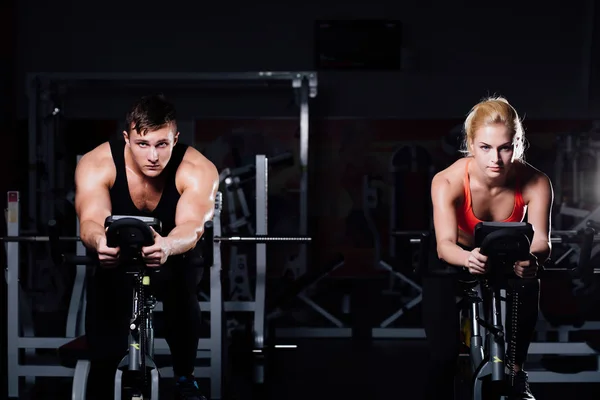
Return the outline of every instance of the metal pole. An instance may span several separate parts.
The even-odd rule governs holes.
[[[86,265],[80,265],[82,264],[76,266],[76,273],[73,285],[72,293],[69,305],[68,316],[66,323],[66,337],[76,337],[84,334],[85,320],[85,287]],[[85,248],[83,243],[79,240],[76,244],[76,256],[85,256]],[[76,237],[79,237],[79,223],[77,218],[76,227]]]
[[[211,398],[222,398],[223,372],[224,337],[226,333],[224,310],[224,300],[222,284],[222,279],[221,248],[219,242],[213,241],[213,265],[209,267],[210,285],[209,291],[210,295],[209,311],[210,311],[210,364]],[[221,235],[221,231],[222,193],[218,192],[215,203],[215,208],[213,222],[213,235]]]
[[[262,349],[264,345],[265,302],[266,298],[266,244],[257,243],[256,246],[256,281],[254,301],[255,301],[254,322],[255,344],[255,349]],[[256,155],[256,235],[267,235],[268,219],[268,207],[267,203],[268,187],[268,159],[263,155]]]
[[[28,216],[29,220],[28,229],[32,232],[36,231],[37,209],[37,121],[39,93],[39,80],[35,77],[28,81],[28,86],[27,90],[29,94],[28,103],[29,101],[28,120],[28,143],[29,147],[28,156],[29,163],[28,168],[29,168],[28,197],[27,201],[28,209]]]
[[[19,331],[20,327],[19,308],[19,244],[15,242],[5,244],[7,256],[7,265],[5,273],[5,277],[7,284],[7,321],[8,365],[8,397],[19,398]],[[7,235],[18,235],[19,227],[19,192],[8,192],[7,227]]]
[[[308,216],[308,165],[309,143],[309,80],[305,77],[301,79],[300,94],[300,157],[301,171],[300,194],[300,207],[299,236],[306,236],[307,232]],[[302,275],[306,272],[307,260],[307,249],[306,245],[300,245],[299,264],[296,278]]]
[[[256,243],[256,280],[254,300],[254,345],[253,354],[254,358],[253,375],[253,383],[258,384],[264,384],[265,376],[264,350],[265,344],[264,336],[265,320],[266,282],[266,244],[260,244]],[[268,224],[267,201],[268,197],[268,159],[263,155],[256,155],[256,231],[257,235],[266,235]]]

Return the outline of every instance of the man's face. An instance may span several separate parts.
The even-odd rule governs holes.
[[[171,157],[173,148],[177,141],[179,132],[174,132],[174,124],[168,124],[154,131],[149,131],[144,135],[140,135],[135,129],[130,129],[130,133],[123,132],[125,140],[129,148],[133,160],[138,170],[148,177],[157,177],[164,169],[168,163]]]

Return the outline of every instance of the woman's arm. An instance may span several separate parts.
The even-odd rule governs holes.
[[[432,180],[431,192],[433,207],[434,226],[437,245],[437,253],[439,258],[449,264],[456,266],[463,267],[467,266],[470,253],[457,245],[458,233],[458,225],[456,217],[455,205],[460,195],[452,186],[450,182],[444,173],[438,173]]]
[[[551,227],[551,212],[553,201],[553,191],[551,183],[548,177],[537,170],[536,173],[532,179],[530,184],[524,189],[524,194],[528,201],[528,222],[534,227],[534,234],[531,246],[531,253],[538,258],[538,265],[543,265],[545,261],[549,258],[551,251],[550,231]]]

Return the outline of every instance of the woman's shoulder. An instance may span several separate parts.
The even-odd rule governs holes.
[[[530,164],[524,161],[520,161],[517,165],[516,175],[521,182],[522,193],[525,195],[537,193],[543,193],[548,191],[552,191],[552,186],[550,178],[542,171]]]
[[[459,198],[462,196],[464,183],[465,169],[469,160],[467,158],[463,158],[456,161],[446,168],[438,172],[433,178],[432,187],[433,191],[439,192],[443,192],[446,197],[448,195],[454,198]]]
[[[457,160],[447,167],[436,174],[436,177],[440,177],[446,179],[450,181],[458,181],[462,182],[465,174],[465,169],[471,157],[462,158]]]
[[[529,163],[524,161],[519,161],[516,163],[517,167],[516,171],[517,177],[523,182],[523,187],[528,186],[534,185],[544,184],[550,181],[549,177],[543,172]]]

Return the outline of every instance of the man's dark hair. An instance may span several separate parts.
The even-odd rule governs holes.
[[[136,130],[140,135],[144,135],[149,131],[157,130],[168,124],[172,124],[175,133],[177,131],[176,116],[176,111],[174,105],[161,94],[142,97],[133,104],[126,116],[126,131],[131,133],[131,130]]]

